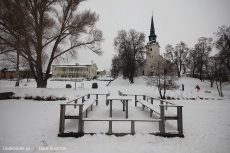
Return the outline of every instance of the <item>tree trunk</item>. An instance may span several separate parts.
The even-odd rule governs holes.
[[[211,85],[212,88],[213,86],[213,82],[215,81],[211,80],[210,79]]]
[[[177,68],[178,77],[180,77],[180,71],[178,65]]]
[[[19,87],[20,78],[19,77],[19,53],[17,50],[17,56],[16,69],[16,74],[17,80],[15,86],[15,87]]]
[[[47,86],[47,79],[39,78],[38,77],[37,84],[37,88],[46,88]]]

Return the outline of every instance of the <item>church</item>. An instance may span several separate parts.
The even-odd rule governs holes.
[[[160,48],[159,44],[156,40],[157,36],[155,33],[154,23],[153,21],[153,17],[152,15],[151,20],[150,35],[148,36],[149,40],[147,43],[146,47],[145,45],[146,53],[146,58],[144,62],[143,67],[138,70],[137,75],[140,76],[153,76],[158,74],[156,73],[162,73],[170,75],[176,75],[175,67],[176,68],[174,64],[167,60],[163,58],[160,54]]]

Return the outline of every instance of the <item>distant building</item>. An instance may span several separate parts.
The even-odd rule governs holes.
[[[105,70],[97,70],[97,77],[100,77],[105,76],[106,72]]]
[[[56,77],[67,78],[65,77],[72,78],[81,78],[92,79],[97,76],[97,72],[98,68],[96,64],[94,63],[77,63],[74,65],[52,65],[52,77]]]
[[[17,71],[14,69],[9,69],[5,68],[3,69],[2,69],[0,73],[1,73],[0,76],[1,79],[13,79],[17,78]],[[19,78],[23,79],[26,78],[30,78],[31,76],[30,71],[28,70],[19,70]]]
[[[157,62],[164,63],[170,66],[169,67],[168,69],[162,69],[162,73],[164,70],[164,74],[167,71],[175,71],[175,76],[176,74],[176,68],[174,64],[167,60],[163,58],[160,54],[160,48],[159,44],[156,40],[157,36],[155,33],[154,23],[153,21],[153,17],[152,15],[151,22],[151,26],[150,30],[149,41],[145,47],[146,49],[146,58],[143,64],[142,63],[143,67],[141,69],[140,67],[137,74],[138,76],[145,75],[151,76],[155,75],[156,71],[156,68]],[[170,74],[172,74],[171,72]]]

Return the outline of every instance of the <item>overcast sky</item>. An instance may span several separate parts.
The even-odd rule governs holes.
[[[127,31],[134,28],[138,32],[143,32],[146,36],[146,43],[147,43],[150,30],[152,11],[154,21],[155,31],[160,47],[160,54],[164,53],[166,44],[170,44],[175,47],[175,45],[181,41],[185,42],[189,48],[193,48],[199,37],[214,37],[214,32],[216,32],[218,27],[224,25],[230,26],[230,0],[89,0],[80,4],[79,9],[90,9],[100,15],[100,19],[97,23],[97,28],[102,30],[105,40],[102,44],[103,55],[99,56],[88,50],[79,49],[77,61],[68,64],[72,64],[78,62],[82,63],[88,62],[86,63],[92,62],[96,63],[99,69],[110,69],[112,56],[116,54],[114,50],[113,42],[119,30],[123,29]]]

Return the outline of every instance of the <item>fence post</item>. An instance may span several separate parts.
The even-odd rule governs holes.
[[[83,105],[79,105],[79,118],[78,129],[78,133],[84,133],[84,121],[82,120],[83,116]]]
[[[83,104],[85,100],[84,99],[84,95],[82,98],[82,102]]]
[[[135,134],[135,121],[131,121],[131,134]]]
[[[125,100],[122,100],[123,106],[123,111],[125,111]]]
[[[64,133],[65,125],[65,115],[66,105],[61,104],[60,107],[61,105],[60,110],[60,118],[59,129],[59,133]]]
[[[110,100],[110,116],[112,119],[112,100]]]
[[[164,110],[164,106],[161,106],[160,104],[160,116],[161,120],[160,125],[160,134],[165,134],[165,115],[163,114],[165,114]]]
[[[88,100],[90,98],[90,94],[88,94],[87,97]]]
[[[143,96],[143,100],[146,100],[146,96],[144,94]]]
[[[183,124],[182,111],[182,106],[178,106],[177,109],[177,114],[178,120],[177,121],[178,127],[178,131],[180,135],[183,135]]]
[[[163,105],[163,100],[160,100],[160,104]]]
[[[109,129],[108,133],[111,134],[112,134],[112,121],[109,121]]]
[[[135,95],[135,106],[137,106],[137,95]]]
[[[126,102],[126,118],[128,118],[128,100],[127,100],[123,102]]]
[[[77,104],[78,98],[77,100],[76,98],[74,103]],[[74,108],[76,108],[76,105],[74,105]]]
[[[153,98],[151,96],[151,104],[153,104]]]
[[[96,94],[96,105],[98,105],[98,94]]]

